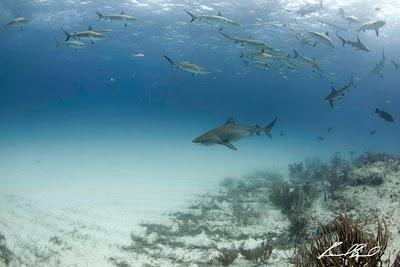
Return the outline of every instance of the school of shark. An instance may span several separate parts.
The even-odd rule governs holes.
[[[258,18],[253,19],[265,27],[278,28],[286,32],[287,38],[292,40],[297,44],[288,48],[285,44],[281,47],[270,44],[262,39],[251,37],[243,33],[246,24],[233,17],[225,16],[223,10],[214,13],[198,10],[182,9],[182,14],[187,15],[187,20],[182,22],[198,27],[210,27],[210,36],[217,38],[225,45],[233,46],[237,51],[237,60],[243,62],[243,68],[249,70],[257,68],[267,72],[274,72],[283,79],[290,79],[290,74],[301,69],[306,69],[317,78],[328,80],[333,84],[326,88],[326,97],[320,100],[327,102],[327,108],[335,112],[335,108],[338,102],[346,101],[346,96],[357,89],[357,84],[360,79],[355,72],[344,78],[349,82],[337,88],[338,75],[326,70],[318,57],[308,55],[302,48],[306,47],[310,49],[319,48],[326,52],[325,57],[329,57],[333,50],[347,50],[352,49],[354,53],[371,53],[371,49],[365,39],[366,34],[373,33],[373,38],[380,38],[385,29],[386,21],[378,19],[357,17],[340,7],[336,13],[321,17],[318,13],[326,9],[325,2],[321,1],[305,4],[295,10],[287,10],[294,19],[293,22],[271,23]],[[277,114],[271,114],[267,125],[263,126],[256,125],[252,126],[239,124],[235,122],[234,118],[230,118],[222,125],[212,129],[193,139],[193,143],[201,145],[221,145],[232,150],[238,150],[233,143],[241,139],[260,135],[264,133],[271,139],[274,125],[279,122]],[[72,29],[70,25],[65,25],[54,38],[56,47],[60,48],[64,47],[71,49],[71,53],[76,53],[81,49],[88,49],[107,39],[113,30],[108,29],[98,29],[88,25]],[[181,60],[167,54],[159,56],[174,71],[183,71],[194,77],[208,75],[216,71],[211,68],[190,60]],[[124,11],[108,13],[101,10],[93,11],[94,17],[107,23],[118,23],[126,30],[138,23],[142,23],[140,18],[128,14]],[[388,60],[382,44],[379,61],[371,68],[366,78],[375,79],[383,79]],[[11,19],[4,25],[4,29],[15,28],[23,32],[29,29],[29,19],[19,15]],[[388,123],[393,123],[396,119],[394,115],[382,108],[373,106],[370,112]],[[320,24],[328,30],[320,31],[312,30],[300,25],[297,21],[305,18],[312,19],[316,24]],[[400,63],[394,59],[390,59],[392,69],[399,69]],[[133,57],[145,57],[142,53]]]

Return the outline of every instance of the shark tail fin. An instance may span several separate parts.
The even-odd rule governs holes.
[[[293,50],[294,54],[294,58],[299,58],[300,56],[296,50],[294,48]]]
[[[353,75],[350,79],[348,85],[349,90],[351,87],[356,88],[355,80],[358,79],[358,78]]]
[[[264,128],[264,131],[266,135],[270,138],[272,138],[272,130],[278,118],[276,117],[271,123]]]
[[[392,64],[393,64],[395,69],[398,69],[400,66],[399,64],[392,60],[391,59]]]
[[[342,46],[345,46],[347,42],[344,38],[337,34],[336,34],[338,38],[342,41]]]
[[[63,29],[62,29],[66,37],[65,41],[67,41],[71,39],[72,35]]]
[[[198,17],[192,13],[188,11],[184,10],[191,18],[191,21],[189,22],[194,22],[197,18],[198,20]]]
[[[170,63],[172,67],[176,64],[175,63],[172,59],[165,55],[164,56],[169,63]]]
[[[99,20],[103,18],[103,15],[99,12],[96,11],[97,16],[98,14]]]
[[[60,47],[60,44],[56,38],[54,38],[56,43],[56,46],[57,48]]]

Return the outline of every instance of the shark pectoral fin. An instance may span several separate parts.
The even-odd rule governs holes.
[[[331,99],[330,98],[329,103],[330,107],[333,108],[334,108],[333,104],[333,100]]]
[[[223,145],[233,150],[237,151],[236,147],[231,143],[229,142],[219,142],[219,144]]]

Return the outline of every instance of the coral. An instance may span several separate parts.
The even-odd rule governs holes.
[[[369,165],[378,162],[395,161],[400,161],[400,157],[392,155],[385,153],[380,153],[366,152],[358,157],[353,161],[353,165],[357,167],[361,167],[364,165]]]
[[[223,248],[225,249],[220,250],[220,255],[216,257],[216,259],[220,264],[224,266],[228,266],[232,264],[238,256],[238,252],[237,250],[233,248],[229,249]]]
[[[272,243],[268,241],[268,242],[263,241],[260,245],[255,247],[256,248],[248,249],[244,249],[244,245],[243,243],[239,249],[240,253],[244,256],[245,259],[253,263],[262,264],[266,264],[272,253],[273,249]]]
[[[292,180],[307,181],[320,181],[323,177],[326,172],[327,172],[328,166],[322,163],[320,159],[318,158],[315,158],[311,159],[306,159],[304,162],[298,163],[289,164],[289,176]]]
[[[336,153],[331,157],[330,162],[329,170],[326,176],[327,181],[330,183],[331,187],[331,193],[332,193],[341,187],[348,184],[350,181],[349,173],[351,169],[351,167],[349,163],[341,157],[339,153]]]
[[[345,214],[341,214],[328,224],[319,228],[319,232],[309,245],[299,249],[298,253],[295,258],[295,262],[296,267],[306,267],[333,266],[354,267],[365,266],[374,267],[381,263],[381,258],[386,249],[389,235],[385,221],[380,219],[376,216],[378,225],[376,237],[369,234],[357,223],[352,220]],[[354,250],[356,244],[364,244],[367,246],[358,254],[364,255],[370,252],[372,256],[364,257],[350,257],[351,252]],[[346,255],[335,257],[330,256],[317,258],[330,248],[334,243],[339,241],[343,243],[338,246],[331,249],[330,252],[335,255],[347,254]],[[380,247],[376,254],[372,255],[375,250],[376,245]]]

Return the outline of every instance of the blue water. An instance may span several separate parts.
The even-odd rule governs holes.
[[[374,1],[357,3],[326,1],[323,11],[302,18],[290,12],[299,8],[301,3],[293,1],[279,1],[267,3],[263,1],[218,2],[212,1],[117,1],[111,4],[107,1],[4,1],[0,3],[1,23],[5,23],[20,14],[29,20],[23,31],[16,28],[2,29],[0,33],[0,175],[7,185],[13,184],[26,185],[26,181],[45,179],[43,183],[70,180],[103,180],[112,181],[149,178],[184,179],[210,184],[227,175],[239,175],[253,170],[266,168],[285,169],[288,163],[315,156],[326,158],[337,151],[348,157],[350,151],[357,153],[368,151],[399,152],[399,71],[394,69],[389,60],[399,61],[399,21],[400,5],[391,1]],[[239,51],[255,51],[249,47],[241,47],[218,34],[218,26],[212,26],[199,22],[190,23],[184,8],[199,14],[215,14],[219,11],[242,24],[238,29],[223,29],[228,33],[262,40],[288,54],[295,48],[305,55],[316,58],[325,72],[338,74],[339,80],[334,85],[338,88],[346,84],[351,75],[359,77],[357,88],[353,89],[331,109],[323,99],[330,92],[331,82],[321,78],[304,63],[298,72],[289,72],[286,79],[276,71],[266,71],[253,67],[246,67],[239,57]],[[193,138],[210,129],[221,125],[231,115],[237,122],[249,125],[259,124],[264,126],[277,116],[278,120],[271,140],[264,136],[255,136],[236,143],[237,152],[222,146],[203,147],[192,143]],[[317,18],[325,18],[346,24],[336,13],[340,6],[363,22],[372,19],[384,19],[386,23],[378,38],[373,31],[361,32],[360,37],[372,51],[368,53],[355,51],[349,46],[343,47],[330,27],[318,24]],[[85,30],[89,25],[97,29],[111,29],[106,39],[78,51],[66,47],[56,48],[55,39],[62,41],[65,37],[61,28],[71,31]],[[287,23],[296,28],[323,32],[329,29],[335,44],[334,50],[322,45],[302,48],[282,25]],[[182,61],[193,61],[212,70],[209,75],[195,75],[171,68],[163,55]],[[138,19],[126,27],[122,23],[99,20],[94,11],[115,14],[122,10]],[[382,47],[387,57],[383,78],[367,74],[381,58]],[[386,122],[374,114],[376,106],[390,113],[396,118],[394,123]],[[357,26],[353,25],[351,32],[342,34],[347,38],[355,40]],[[144,57],[132,58],[137,53],[144,53]],[[372,130],[378,131],[375,135],[369,135]],[[277,27],[267,26],[281,23]],[[333,132],[326,132],[332,126]]]

